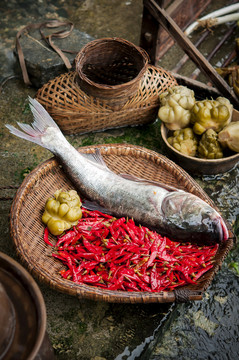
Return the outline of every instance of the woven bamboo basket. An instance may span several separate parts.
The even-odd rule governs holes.
[[[134,126],[155,122],[159,105],[159,95],[170,87],[178,83],[171,74],[161,68],[149,65],[145,51],[122,39],[102,39],[88,43],[76,57],[76,71],[63,74],[50,81],[37,91],[36,98],[47,110],[65,134],[85,133],[127,126]]]
[[[44,227],[41,218],[47,198],[60,188],[68,190],[73,187],[55,158],[51,158],[38,166],[27,176],[18,190],[12,205],[10,217],[10,228],[12,237],[18,253],[30,272],[40,280],[59,291],[82,298],[112,302],[139,303],[150,303],[183,302],[191,300],[201,300],[204,292],[207,288],[233,245],[234,236],[229,226],[230,239],[226,242],[221,244],[216,255],[214,266],[200,278],[197,284],[192,284],[170,291],[163,291],[156,293],[116,291],[107,290],[87,285],[77,284],[60,276],[59,272],[62,268],[62,263],[50,256],[48,247],[43,240]],[[80,152],[92,153],[98,148],[110,169],[117,173],[128,173],[139,177],[162,182],[187,191],[199,196],[215,208],[214,203],[194,180],[181,168],[165,157],[153,151],[138,146],[108,144],[80,148]]]
[[[103,99],[107,99],[111,106],[117,108],[123,104],[137,92],[140,81],[146,72],[149,58],[146,52],[141,48],[126,40],[118,38],[105,38],[92,41],[85,45],[77,55],[75,60],[76,66],[76,70],[78,74],[78,82],[82,90],[89,95]]]

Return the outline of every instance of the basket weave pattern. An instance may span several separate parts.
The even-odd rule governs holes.
[[[43,238],[44,227],[41,218],[47,198],[60,188],[67,190],[74,187],[65,175],[55,158],[53,158],[44,162],[28,175],[17,192],[11,209],[10,224],[11,234],[21,259],[35,276],[55,289],[75,296],[98,300],[113,302],[143,303],[157,302],[161,303],[178,301],[201,300],[203,293],[210,284],[215,274],[219,269],[224,259],[232,247],[234,235],[229,227],[230,239],[221,245],[216,255],[214,266],[200,278],[197,284],[191,284],[175,290],[156,293],[138,292],[111,291],[81,284],[76,284],[69,280],[61,278],[59,272],[62,268],[62,264],[57,260],[49,256],[49,247],[44,243]],[[185,171],[162,155],[138,146],[128,145],[110,145],[100,145],[81,148],[80,151],[91,153],[98,147],[108,167],[117,173],[128,173],[139,177],[161,182],[190,192],[200,197],[215,208],[214,203],[195,181]]]
[[[159,105],[159,95],[170,87],[178,84],[173,76],[164,70],[160,68],[148,65],[147,69],[140,82],[137,92],[133,95],[128,96],[128,100],[122,105],[115,107],[115,102],[112,106],[112,100],[95,97],[86,94],[79,86],[77,72],[72,72],[66,73],[50,81],[37,91],[36,98],[47,110],[65,134],[69,134],[84,133],[126,126],[139,125],[150,123],[155,121]]]
[[[85,45],[77,55],[75,60],[77,73],[79,77],[78,79],[81,89],[85,91],[88,95],[108,100],[112,106],[122,105],[127,101],[128,97],[136,93],[138,89],[140,81],[147,69],[149,57],[145,50],[124,39],[118,38],[105,38],[92,41]]]

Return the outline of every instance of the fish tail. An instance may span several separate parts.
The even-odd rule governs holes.
[[[18,126],[24,131],[22,131],[9,124],[5,125],[10,131],[13,134],[21,138],[32,142],[44,147],[48,149],[47,144],[42,142],[42,137],[45,133],[47,128],[52,127],[59,130],[61,132],[58,126],[49,114],[41,104],[36,100],[29,97],[29,102],[30,108],[34,117],[34,122],[30,125],[17,122]]]

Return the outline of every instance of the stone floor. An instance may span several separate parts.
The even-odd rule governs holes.
[[[57,359],[62,360],[106,360],[159,359],[168,360],[215,359],[222,360],[239,358],[238,327],[239,323],[238,312],[238,276],[232,268],[232,264],[238,264],[238,249],[235,247],[224,263],[222,268],[205,294],[203,300],[181,305],[171,304],[116,304],[73,297],[57,291],[35,278],[42,292],[45,301],[47,313],[47,331]],[[1,155],[0,188],[0,250],[20,262],[9,232],[9,216],[13,199],[25,176],[39,164],[51,157],[49,152],[31,143],[22,141],[9,134],[4,124],[20,122],[31,122],[31,115],[27,105],[29,95],[34,97],[37,88],[24,85],[14,53],[16,33],[23,27],[29,24],[42,22],[51,19],[73,22],[77,30],[92,38],[111,37],[121,37],[138,44],[140,32],[143,5],[141,0],[116,1],[94,0],[65,1],[61,0],[0,0],[1,17],[0,30],[0,77],[1,85],[0,94],[1,134],[0,151]],[[107,131],[66,137],[75,147],[94,144],[109,143],[128,143],[142,146],[164,154],[159,127],[156,122],[148,126],[107,130]],[[195,179],[211,197],[238,234],[239,208],[238,202],[239,170],[238,166],[222,175],[195,177]],[[183,53],[176,44],[160,61],[160,65],[169,70],[174,68]],[[218,65],[232,45],[229,41],[222,52],[214,61]],[[230,4],[231,2],[222,0],[211,4],[208,10]],[[195,66],[191,62],[181,72],[186,76],[194,70]],[[214,32],[211,42],[221,38],[224,30],[220,28]],[[200,76],[199,80],[207,82],[204,76]],[[208,49],[204,49],[206,55]]]

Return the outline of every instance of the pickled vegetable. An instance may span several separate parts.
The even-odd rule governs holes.
[[[168,129],[172,130],[176,130],[181,129],[187,127],[190,122],[191,116],[191,110],[195,103],[194,91],[183,86],[174,86],[176,87],[169,88],[167,92],[165,92],[160,95],[160,107],[158,112],[158,116],[165,124]]]
[[[53,197],[51,197],[46,201],[45,208],[42,218],[43,223],[46,224],[50,232],[54,235],[61,235],[62,233],[78,223],[78,220],[82,217],[81,202],[80,198],[75,190],[71,190],[67,191],[57,190]]]
[[[237,152],[239,152],[239,121],[234,121],[236,122],[232,122],[223,129],[218,135],[218,139],[221,144],[223,147],[227,147],[231,150]]]
[[[183,129],[174,131],[173,136],[172,136],[167,139],[170,145],[174,147],[175,149],[184,154],[190,156],[195,156],[196,154],[198,141],[196,136],[191,128],[187,128]]]
[[[205,100],[196,102],[192,109],[191,118],[191,122],[193,125],[193,130],[196,134],[200,135],[204,133],[208,129],[212,129],[218,133],[221,129],[230,123],[231,119],[232,111],[233,108],[229,100],[223,97],[219,97],[215,100]]]
[[[212,129],[207,129],[202,136],[199,142],[198,149],[198,155],[200,158],[211,159],[218,159],[223,157],[223,153],[222,148],[218,140],[218,134]]]

